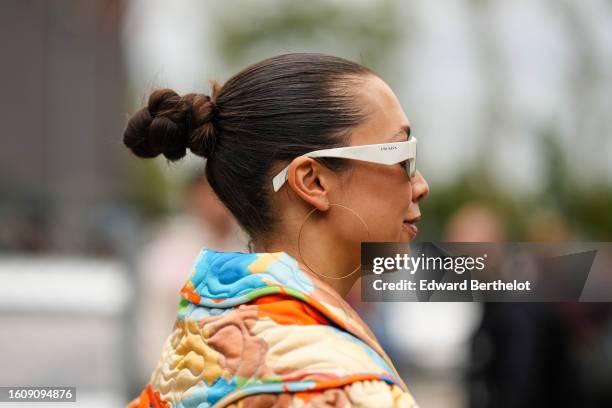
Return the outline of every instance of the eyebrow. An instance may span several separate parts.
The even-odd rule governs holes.
[[[394,139],[398,136],[404,134],[406,134],[408,139],[410,138],[411,130],[411,129],[409,125],[403,125],[395,132],[389,140],[393,140]]]

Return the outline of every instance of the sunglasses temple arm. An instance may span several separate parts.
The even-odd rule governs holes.
[[[282,187],[286,180],[288,172],[289,166],[288,164],[284,169],[275,176],[272,181],[273,183],[273,188],[274,192],[276,192]]]

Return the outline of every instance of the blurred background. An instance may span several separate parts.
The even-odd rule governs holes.
[[[0,149],[0,386],[69,385],[78,387],[76,407],[121,407],[141,391],[156,363],[161,346],[172,326],[179,290],[200,247],[246,251],[246,238],[203,180],[204,160],[190,156],[176,165],[160,159],[138,160],[122,145],[122,132],[129,115],[144,105],[150,90],[168,86],[180,92],[209,92],[209,78],[223,82],[246,65],[276,54],[303,51],[330,53],[356,61],[376,70],[395,91],[419,140],[419,168],[428,180],[432,193],[422,205],[421,241],[612,241],[612,2],[608,0],[432,0],[195,1],[127,0],[4,0],[0,6],[0,54],[2,58],[2,143]],[[349,298],[375,332],[422,407],[612,406],[612,310],[609,304],[361,303],[357,284]]]

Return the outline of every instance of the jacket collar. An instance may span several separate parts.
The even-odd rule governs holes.
[[[393,368],[391,361],[379,344],[373,333],[349,304],[328,284],[316,276],[303,270],[295,259],[285,252],[263,252],[255,253],[233,252],[223,252],[204,247],[197,256],[190,276],[181,290],[182,297],[189,303],[219,309],[231,308],[265,295],[282,293],[300,299],[315,308],[337,326],[363,341],[375,351]],[[401,377],[396,372],[397,377],[401,382]]]

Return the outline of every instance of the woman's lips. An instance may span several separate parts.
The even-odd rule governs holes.
[[[417,235],[418,231],[418,227],[416,225],[420,219],[420,215],[419,217],[415,217],[410,219],[405,219],[403,222],[403,227],[411,234],[413,238]]]

